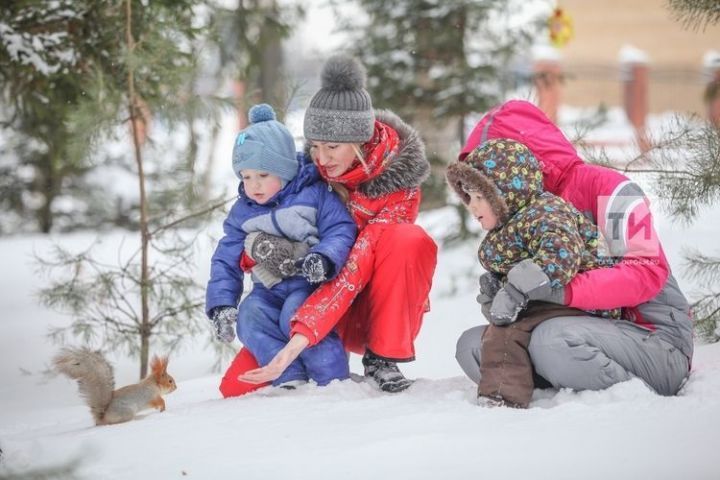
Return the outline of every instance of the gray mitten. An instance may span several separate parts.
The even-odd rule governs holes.
[[[481,305],[481,310],[483,315],[486,319],[490,319],[490,307],[495,296],[502,286],[500,278],[497,274],[490,272],[486,272],[479,277],[479,283],[480,291],[475,300]]]
[[[235,307],[227,306],[221,306],[213,309],[211,313],[210,319],[213,325],[216,339],[225,343],[231,343],[235,338],[235,329],[238,313],[237,309]]]
[[[490,309],[490,321],[497,325],[506,325],[515,321],[519,312],[525,308],[529,300],[540,300],[554,303],[563,304],[564,300],[564,288],[552,288],[550,278],[542,269],[530,259],[526,259],[517,264],[508,272],[506,285],[497,293]]]
[[[479,277],[479,282],[480,292],[476,298],[476,301],[482,305],[487,303],[491,303],[493,299],[502,286],[502,284],[498,275],[491,272],[486,272]]]
[[[519,263],[508,272],[507,281],[511,284],[518,290],[526,295],[529,300],[538,300],[563,305],[565,304],[565,291],[563,286],[552,287],[550,279],[540,266],[528,259]]]
[[[523,310],[527,305],[528,299],[520,292],[508,283],[505,287],[501,288],[497,293],[490,306],[488,320],[495,325],[502,326],[507,325],[515,321],[519,312]]]
[[[278,283],[284,278],[294,276],[300,273],[295,265],[296,260],[303,257],[310,248],[304,243],[290,241],[284,238],[261,232],[254,232],[246,236],[245,245],[245,251],[257,264],[252,270],[253,274],[268,288]]]
[[[258,281],[263,284],[266,288],[270,289],[271,288],[282,281],[282,278],[271,273],[265,266],[261,264],[257,264],[250,270],[254,276],[256,281]]]

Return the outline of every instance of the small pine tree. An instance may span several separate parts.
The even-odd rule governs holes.
[[[658,191],[664,193],[668,209],[673,217],[687,223],[694,221],[703,207],[716,204],[720,199],[720,130],[709,123],[704,123],[702,127],[682,137],[681,148],[685,162],[684,168],[677,172],[677,156],[663,158],[655,164],[658,171]],[[684,252],[686,263],[686,276],[702,285],[692,304],[694,321],[698,334],[707,341],[714,342],[720,340],[720,254],[711,255],[695,250]]]
[[[650,150],[634,158],[622,168],[617,168],[604,152],[587,152],[586,159],[591,162],[620,170],[624,173],[647,174],[653,176],[653,188],[662,205],[673,219],[685,224],[693,223],[705,207],[715,205],[720,199],[720,130],[708,122],[695,117],[687,118],[678,117],[660,137],[650,139],[651,146]],[[707,341],[714,342],[720,339],[720,254],[710,255],[694,249],[683,252],[685,267],[684,276],[700,285],[699,291],[692,293],[691,305],[696,330],[699,336]]]
[[[182,215],[158,201],[169,193],[160,187],[151,193],[153,173],[164,172],[159,157],[154,164],[145,156],[159,153],[151,148],[152,141],[148,135],[151,119],[159,117],[171,128],[186,120],[183,112],[194,65],[190,46],[198,31],[192,21],[195,15],[193,2],[143,2],[136,0],[121,0],[105,6],[104,21],[119,27],[123,40],[116,57],[104,64],[98,64],[86,75],[85,94],[68,120],[71,136],[70,153],[78,157],[92,156],[109,139],[123,140],[128,147],[123,153],[130,160],[137,185],[139,248],[125,258],[122,249],[117,255],[122,258],[116,266],[103,263],[88,252],[73,254],[58,248],[53,257],[41,260],[42,264],[65,275],[40,292],[45,305],[68,311],[74,317],[71,326],[52,332],[55,339],[62,340],[67,333],[78,335],[87,342],[99,339],[109,349],[123,348],[140,357],[140,376],[145,377],[147,370],[151,340],[162,341],[166,349],[174,349],[186,338],[193,338],[207,325],[198,308],[202,305],[202,289],[194,280],[191,255],[194,238],[177,230],[183,221],[196,218],[213,210],[217,204],[190,215]],[[183,181],[187,179],[175,172],[173,178]]]

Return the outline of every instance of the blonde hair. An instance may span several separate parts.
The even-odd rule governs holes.
[[[328,180],[328,183],[332,188],[340,197],[343,203],[347,204],[349,197],[349,191],[346,186],[341,183],[330,180]],[[368,172],[368,166],[364,159],[364,155],[362,151],[362,144],[358,143],[348,143],[354,152],[357,159],[361,164],[366,172]],[[313,162],[317,164],[317,161],[314,156],[311,155]]]
[[[365,161],[364,156],[364,155],[361,148],[362,144],[355,143],[351,143],[350,145],[354,152],[358,160],[362,165],[365,171],[368,172],[368,166]]]

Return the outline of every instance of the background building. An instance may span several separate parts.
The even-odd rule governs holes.
[[[707,108],[703,102],[703,95],[709,79],[703,68],[703,58],[710,51],[720,51],[720,24],[699,30],[687,29],[673,17],[666,0],[605,0],[601,1],[581,0],[562,0],[559,4],[573,19],[575,36],[562,50],[562,65],[565,75],[561,103],[576,106],[595,106],[601,103],[612,106],[623,104],[619,53],[624,46],[630,45],[646,53],[649,58],[649,113],[658,113],[670,110],[680,112],[692,112],[705,115]]]

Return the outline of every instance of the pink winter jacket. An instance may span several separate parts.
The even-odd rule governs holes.
[[[592,218],[606,237],[611,255],[623,258],[615,267],[587,271],[579,274],[566,286],[566,304],[584,310],[626,307],[626,318],[652,330],[662,324],[675,345],[688,355],[692,355],[691,325],[687,303],[670,272],[670,268],[654,229],[648,201],[640,187],[625,176],[615,170],[585,163],[578,155],[574,147],[557,127],[534,105],[525,101],[511,100],[494,108],[481,119],[471,133],[459,156],[462,161],[473,149],[492,138],[511,138],[528,146],[542,164],[545,190],[561,197]],[[652,308],[641,308],[648,303]],[[675,314],[684,318],[677,321]]]

